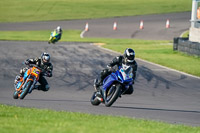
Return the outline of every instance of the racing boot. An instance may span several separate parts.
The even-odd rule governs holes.
[[[14,85],[15,85],[19,82],[22,77],[23,76],[17,75],[14,81]]]
[[[94,85],[95,91],[99,91],[100,89],[101,84],[102,86],[102,82],[100,81],[97,80],[99,79],[95,79],[94,81]]]
[[[35,90],[40,90],[41,86],[40,88],[41,85],[35,85],[33,89],[33,90],[37,89]]]
[[[45,92],[49,90],[49,88],[50,88],[48,84],[44,86],[40,85],[34,85],[36,86],[32,89],[35,90],[36,89],[37,90],[41,90]]]
[[[37,89],[38,91],[39,85],[35,85],[34,88],[31,88],[33,89],[29,91],[30,94],[33,90]]]

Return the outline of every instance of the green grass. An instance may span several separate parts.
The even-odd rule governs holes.
[[[52,133],[92,133],[96,132],[109,133],[131,133],[129,132],[143,133],[200,133],[200,127],[194,127],[179,125],[175,125],[159,122],[133,119],[124,117],[118,117],[77,113],[60,111],[42,110],[31,108],[24,108],[2,105],[0,103],[0,132],[3,133],[45,132]],[[176,12],[191,11],[192,0],[150,0],[146,1],[136,0],[56,0],[0,0],[0,23],[13,22],[24,22],[39,21],[60,20],[82,19],[95,18],[102,18],[120,16],[128,16],[150,14],[155,14]],[[64,32],[63,36],[61,41],[93,42],[106,43],[106,45],[102,46],[122,53],[125,48],[128,47],[135,49],[137,57],[144,59],[179,70],[195,75],[200,76],[199,67],[200,69],[200,60],[198,57],[188,56],[187,55],[172,51],[172,45],[167,45],[170,41],[146,41],[142,40],[122,39],[87,38],[80,39],[80,31],[70,30]],[[47,42],[51,31],[0,31],[0,40],[18,40],[45,41]]]
[[[150,0],[146,1],[136,0],[55,0],[0,0],[0,22],[26,22],[37,21],[60,20],[82,19],[93,18],[101,18],[119,16],[131,16],[136,15],[165,13],[176,12],[191,11],[192,4],[192,0]]]
[[[189,31],[185,31],[182,36],[184,38],[188,38],[189,36]]]
[[[200,58],[173,51],[173,47],[172,42],[168,41],[160,41],[146,40],[124,39],[116,39],[94,38],[80,38],[80,35],[81,31],[75,30],[65,30],[64,29],[63,34],[61,41],[82,42],[104,43],[107,45],[102,46],[121,53],[123,53],[126,47],[127,48],[132,48],[134,49],[136,53],[136,57],[156,63],[165,66],[178,70],[194,75],[199,76],[200,78],[200,70],[199,72],[200,64]],[[0,34],[0,40],[20,40],[45,41],[47,42],[51,31],[1,31]]]
[[[1,133],[25,133],[29,132],[30,133],[93,133],[97,132],[104,133],[158,133],[200,133],[200,127],[195,127],[180,125],[174,125],[166,123],[147,120],[143,120],[128,118],[127,117],[99,115],[94,115],[81,113],[77,113],[61,111],[56,111],[44,109],[26,108],[12,106],[2,105],[0,103],[0,129]]]
[[[136,44],[138,43],[130,44],[126,44],[122,45],[110,44],[104,46],[115,51],[119,51],[119,52],[123,53],[124,49],[129,47],[134,49],[136,53],[136,57],[139,58],[165,66],[194,75],[199,76],[200,78],[200,70],[199,72],[200,64],[200,58],[198,57],[191,56],[181,53],[173,51],[172,45],[155,43],[151,42],[153,43],[147,44]]]

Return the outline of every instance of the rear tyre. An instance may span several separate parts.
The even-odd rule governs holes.
[[[20,95],[20,99],[24,99],[24,98],[28,93],[29,89],[31,86],[33,82],[34,81],[28,81],[28,82],[22,91],[22,93]]]
[[[115,84],[111,86],[106,95],[105,104],[106,107],[109,107],[116,101],[120,94],[121,89],[121,85],[119,84],[115,85]]]
[[[94,92],[92,96],[90,101],[92,105],[97,106],[101,103],[97,98],[96,96],[96,92]]]
[[[14,100],[15,99],[18,99],[18,91],[15,91],[13,95]]]

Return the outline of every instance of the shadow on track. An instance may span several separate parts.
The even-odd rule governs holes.
[[[188,110],[180,110],[166,109],[151,108],[134,107],[126,107],[122,106],[124,107],[116,106],[112,106],[112,108],[118,108],[125,109],[140,110],[156,111],[162,111],[173,112],[177,112],[192,113],[198,113],[199,115],[200,111],[194,111],[190,110],[192,111]]]
[[[24,99],[24,101],[45,101],[58,102],[56,101],[65,102],[70,102],[75,103],[73,102],[82,103],[89,103],[89,101],[77,100],[69,100],[65,99],[67,100],[61,99],[58,100],[54,99],[56,100],[52,99]]]
[[[155,81],[154,88],[157,88],[158,87],[160,83],[164,83],[165,84],[165,88],[168,89],[170,89],[171,86],[182,87],[180,88],[184,88],[186,87],[182,86],[179,85],[175,83],[177,82],[172,82],[166,79],[161,75],[160,76],[156,74],[154,74],[154,72],[150,69],[146,67],[142,66],[140,68],[139,66],[137,77],[142,76],[148,83],[155,79],[156,83]],[[180,75],[182,76],[178,79],[176,81],[185,79],[186,78],[188,77],[184,75]]]

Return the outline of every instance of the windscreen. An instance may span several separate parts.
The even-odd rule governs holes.
[[[132,67],[128,65],[122,64],[122,69],[121,67],[120,71],[122,75],[124,80],[127,80],[132,78],[133,76],[132,70],[133,71]]]

